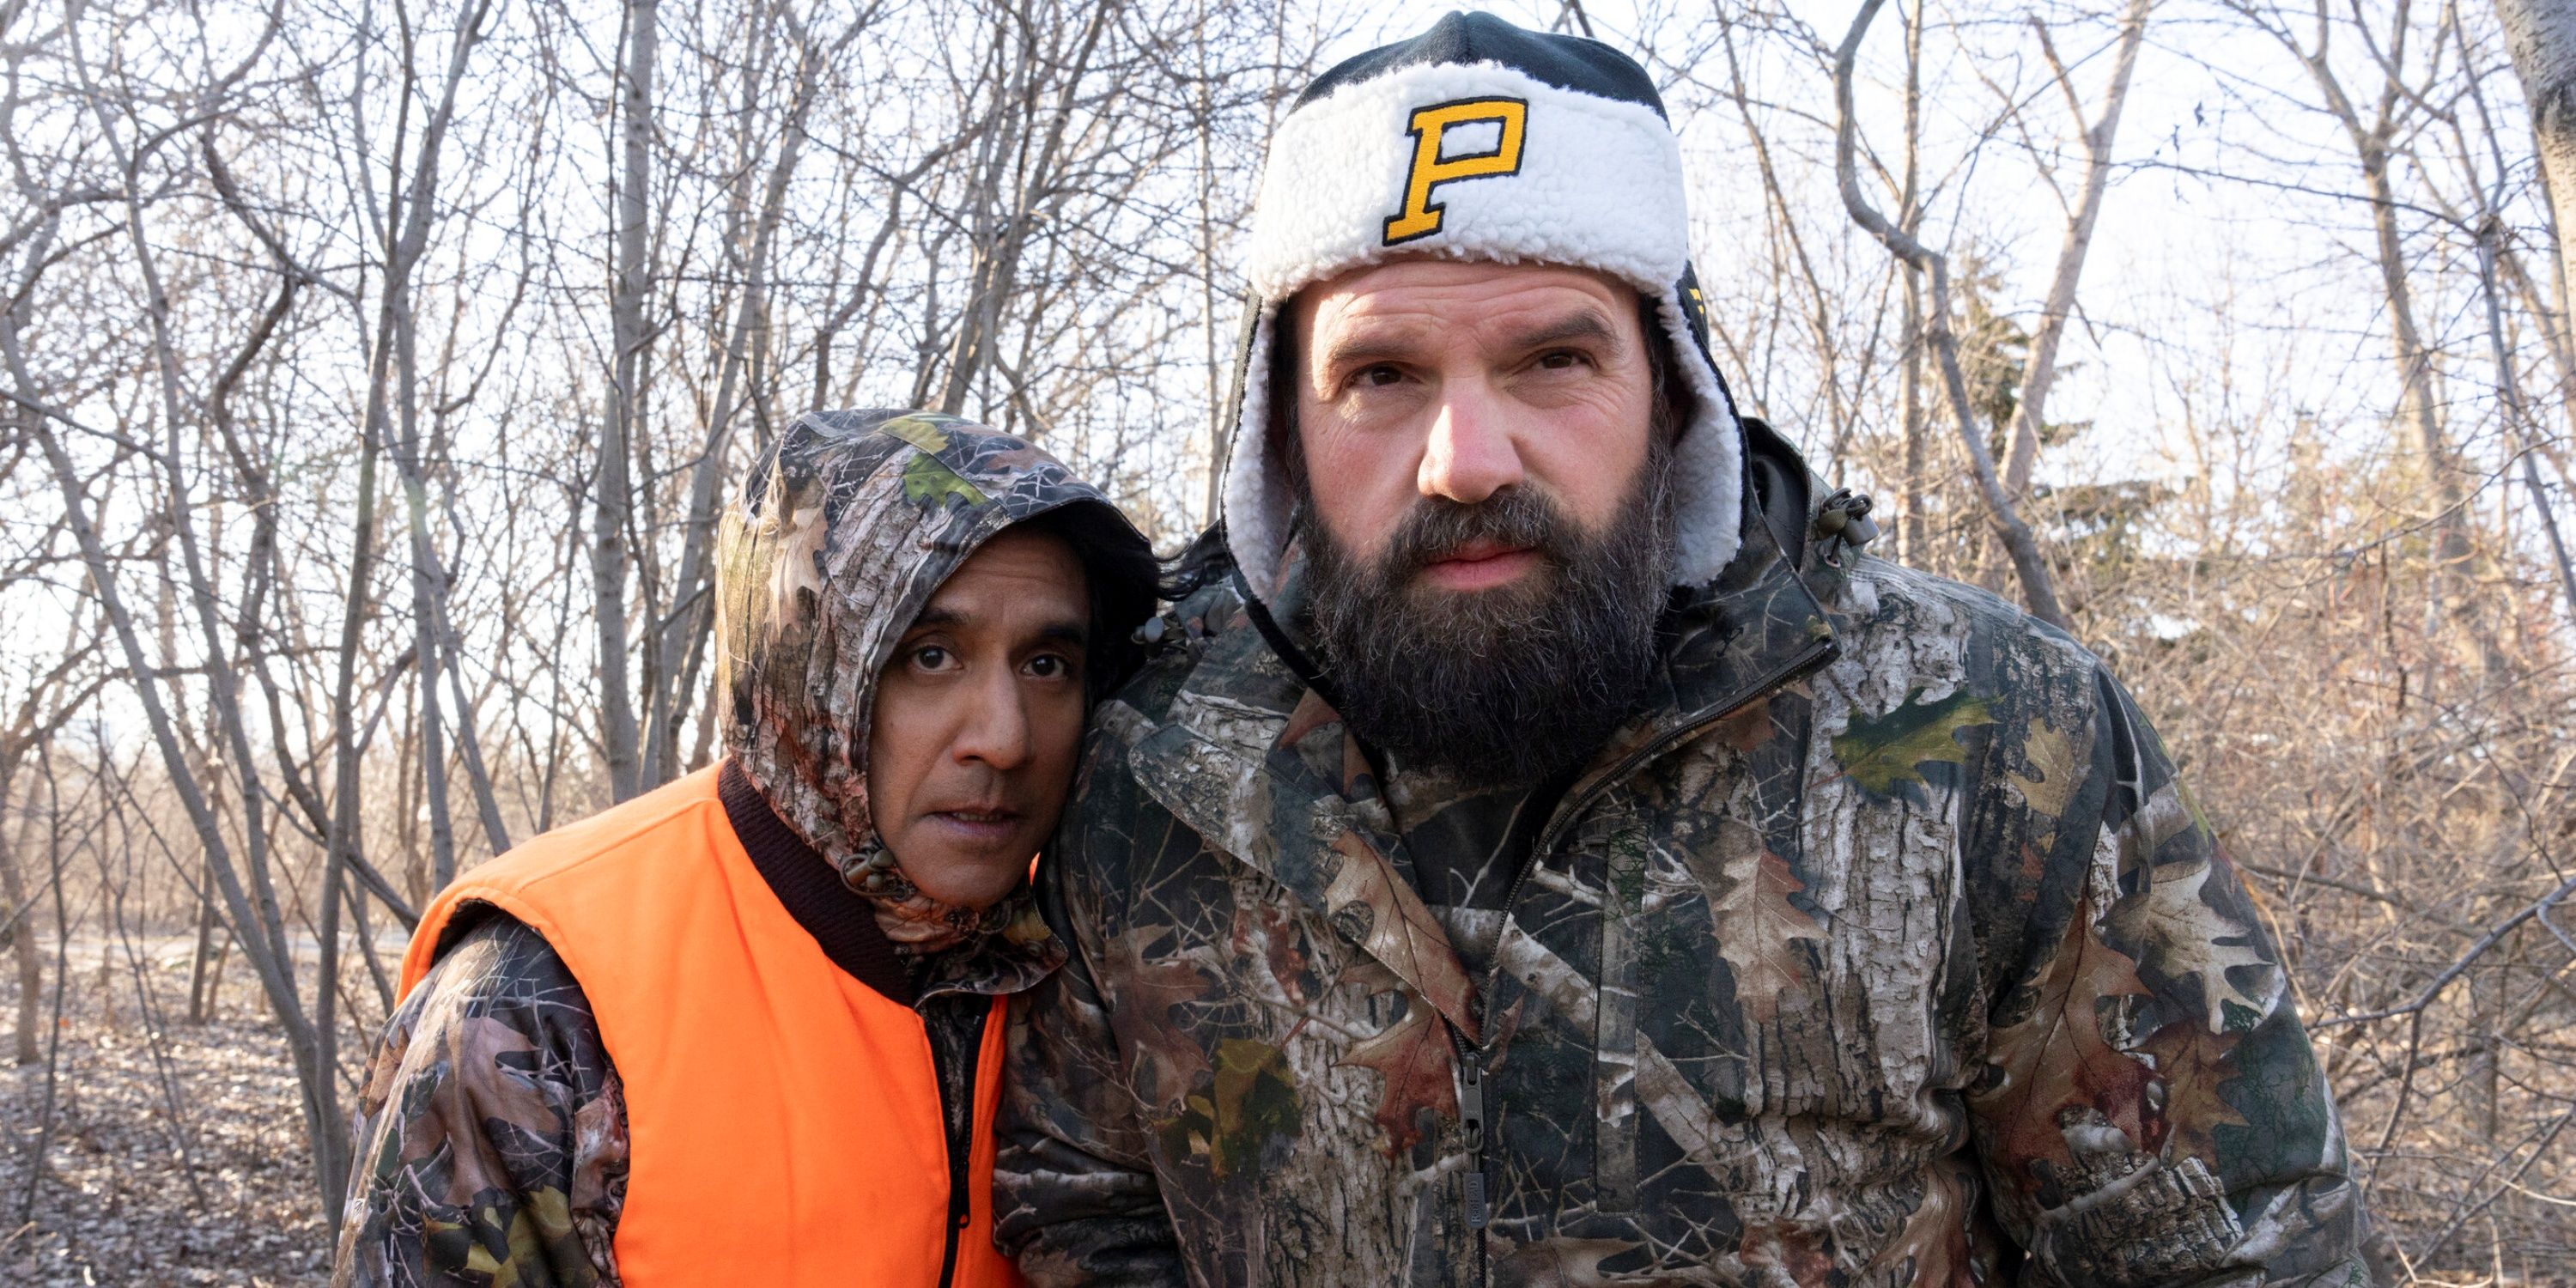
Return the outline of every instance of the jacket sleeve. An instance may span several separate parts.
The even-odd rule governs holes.
[[[2293,1004],[2285,971],[2258,909],[2130,696],[2097,669],[2083,699],[2056,705],[2069,728],[2051,728],[2048,715],[1996,731],[1991,787],[2019,799],[2003,842],[2022,877],[2012,897],[2029,909],[1993,1010],[1984,1070],[1971,1090],[1972,1127],[2003,1223],[2031,1257],[2023,1282],[2093,1288],[2211,1283],[2356,1284],[2380,1281],[2364,1252],[2369,1227],[2328,1086]]]
[[[334,1288],[535,1283],[614,1288],[618,1281],[611,1244],[627,1177],[627,1128],[622,1095],[586,998],[564,963],[533,929],[494,914],[451,947],[389,1019],[384,1037],[366,1070],[353,1125],[355,1159],[335,1262]]]
[[[1084,817],[1075,819],[1039,866],[1038,897],[1047,922],[1070,951],[1068,963],[1009,1008],[1007,1080],[997,1130],[995,1242],[1034,1288],[1102,1284],[1150,1288],[1187,1283],[1148,1147],[1148,1127],[1121,1071],[1121,1057],[1099,981],[1103,958],[1100,875],[1087,852]],[[1085,790],[1079,815],[1104,820],[1120,809]]]

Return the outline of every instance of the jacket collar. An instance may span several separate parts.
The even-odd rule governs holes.
[[[784,824],[734,760],[727,758],[719,772],[719,796],[733,830],[760,875],[798,925],[812,935],[825,954],[841,970],[891,1000],[910,1006],[916,998],[911,969],[877,925],[869,901],[848,890],[829,861]]]
[[[1478,1038],[1474,985],[1444,932],[1402,874],[1414,868],[1383,805],[1360,777],[1374,771],[1345,736],[1340,717],[1246,620],[1215,635],[1159,721],[1116,703],[1101,717],[1130,748],[1127,767],[1148,793],[1213,847],[1278,883],[1420,996],[1464,1035]],[[1557,821],[1576,816],[1590,798],[1691,736],[1831,659],[1835,640],[1823,608],[1798,574],[1809,501],[1803,468],[1793,458],[1753,472],[1762,504],[1748,507],[1745,549],[1719,579],[1702,589],[1679,592],[1666,617],[1662,663],[1645,710],[1604,744],[1557,808]],[[1294,620],[1301,569],[1291,566],[1274,598],[1273,633]],[[1542,854],[1557,825],[1554,821],[1540,837]]]
[[[1729,716],[1830,661],[1839,647],[1829,616],[1799,565],[1807,558],[1813,496],[1803,465],[1783,447],[1774,454],[1756,437],[1741,553],[1714,582],[1703,588],[1678,590],[1664,618],[1660,668],[1641,713],[1612,736],[1578,777],[1565,800],[1573,807],[1700,729]]]

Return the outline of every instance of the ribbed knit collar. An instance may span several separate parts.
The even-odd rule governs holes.
[[[829,960],[846,973],[891,1000],[911,1007],[918,990],[912,969],[877,925],[871,902],[849,889],[828,859],[796,835],[774,811],[739,766],[729,757],[719,770],[719,795],[730,823],[751,861],[793,919],[815,939]]]

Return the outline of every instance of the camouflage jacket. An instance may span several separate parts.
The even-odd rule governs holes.
[[[617,1284],[612,1241],[624,1194],[628,1147],[623,1095],[586,998],[566,966],[535,930],[495,915],[464,934],[394,1012],[360,1085],[352,1138],[358,1147],[333,1280],[334,1285],[552,1284],[578,1286]]]
[[[1804,468],[1775,451],[1757,459],[1745,552],[1706,590],[1677,592],[1653,699],[1555,802],[1391,780],[1254,628],[1233,591],[1205,591],[1180,606],[1173,644],[1097,716],[1079,801],[1039,899],[1074,959],[1013,1012],[996,1233],[1033,1283],[1374,1285],[2363,1284],[2365,1217],[2331,1100],[2255,906],[2135,705],[2086,650],[1987,594],[1806,538],[1812,518]],[[1426,877],[1487,866],[1522,809],[1544,817],[1501,898],[1440,907],[1419,894]],[[1294,572],[1271,608],[1294,621]]]

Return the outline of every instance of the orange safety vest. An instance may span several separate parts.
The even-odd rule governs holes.
[[[612,1245],[627,1288],[730,1284],[1005,1288],[1021,1281],[991,1244],[992,1122],[999,1098],[1005,999],[992,1001],[977,1059],[964,1224],[952,1225],[949,1153],[931,1047],[920,1014],[840,970],[763,879],[729,821],[712,767],[573,825],[539,836],[465,875],[441,893],[420,923],[402,965],[406,995],[428,973],[450,920],[466,904],[490,904],[539,932],[583,988],[624,1091],[630,1149],[628,1184]]]

